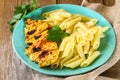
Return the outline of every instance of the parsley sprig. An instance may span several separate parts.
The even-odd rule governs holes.
[[[61,29],[58,25],[54,25],[56,26],[53,26],[53,28],[51,28],[48,32],[47,40],[55,41],[58,45],[60,44],[63,38],[69,36],[69,34],[61,30]]]
[[[8,23],[11,27],[10,26],[10,31],[13,32],[14,30],[14,28],[19,21],[20,20],[24,17],[30,12],[36,10],[38,7],[38,0],[30,0],[30,4],[24,3],[22,5],[15,7],[14,12],[14,14],[11,20],[8,21]]]

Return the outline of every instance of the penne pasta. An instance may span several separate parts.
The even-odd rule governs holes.
[[[68,61],[63,64],[65,65],[71,63],[79,59],[80,59],[79,55],[78,55],[74,57]]]
[[[85,16],[80,14],[81,19],[82,17],[82,22],[87,22],[91,20],[92,18]]]
[[[85,60],[83,59],[77,59],[79,60],[74,60],[76,61],[63,65],[66,67],[72,68],[72,69],[77,67]]]
[[[110,28],[108,27],[101,27],[101,31],[104,32],[105,32]]]
[[[95,51],[90,57],[89,56],[87,60],[86,58],[86,60],[82,62],[80,66],[82,67],[86,67],[90,65],[100,54],[100,52],[99,51]]]
[[[80,58],[85,59],[85,54],[84,54],[82,46],[80,46],[76,45],[75,47],[80,57]]]
[[[60,12],[62,11],[63,13],[64,9],[57,9],[59,10],[55,10],[48,12],[43,13],[42,16],[44,18],[49,18],[49,15],[53,13]]]
[[[62,69],[64,65],[64,63],[71,59],[73,57],[73,53],[71,51],[70,54],[66,57],[61,59],[60,64],[60,69]]]
[[[88,53],[89,54],[88,57],[90,57],[93,53],[95,50],[92,48],[91,47]]]
[[[75,45],[73,51],[74,57],[78,55],[77,51],[75,47]]]
[[[88,54],[88,52],[90,48],[90,42],[88,41],[86,41],[86,45],[83,46],[84,54]]]
[[[75,43],[75,39],[73,38],[69,38],[72,39],[68,42],[70,43],[67,43],[63,53],[62,58],[63,58],[69,55],[71,51],[72,54],[73,52],[73,51]]]
[[[76,30],[80,33],[79,34],[83,36],[84,35],[84,31],[83,31],[79,28]]]
[[[100,33],[100,37],[103,38],[105,37],[104,32],[108,30],[110,28],[108,27],[100,27],[99,25]]]
[[[92,43],[93,43],[93,49],[95,49],[95,50],[99,47],[100,43],[100,29],[98,29],[95,35],[94,39]]]
[[[81,21],[81,17],[77,17],[73,19],[68,22],[66,22],[66,26],[67,24],[66,29],[73,28],[74,25],[80,21]]]
[[[79,22],[75,25],[78,25],[75,27],[79,27],[83,32],[87,32],[88,30],[85,24],[81,22]]]
[[[77,35],[76,38],[76,42],[79,44],[82,40],[82,36],[81,35]]]
[[[67,25],[65,24],[68,22],[76,18],[81,17],[78,15],[74,15],[71,17],[66,19],[60,24],[60,28],[63,30],[65,30]]]
[[[69,37],[66,37],[66,39],[65,37],[60,45],[59,49],[60,51],[64,51],[65,48],[68,41],[70,40]]]
[[[70,29],[66,29],[66,32],[70,34],[73,32],[73,28],[68,28]]]
[[[91,19],[90,21],[86,22],[86,26],[89,28],[94,27],[96,25],[97,21],[96,19]]]

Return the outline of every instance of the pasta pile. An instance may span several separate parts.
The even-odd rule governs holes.
[[[59,47],[60,55],[61,55],[56,63],[55,63],[51,66],[57,68],[59,65],[62,70],[63,66],[71,68],[75,68],[79,66],[82,67],[86,67],[90,65],[100,54],[100,51],[96,50],[99,48],[100,44],[100,39],[104,37],[105,37],[104,32],[106,32],[108,29],[108,27],[103,27],[96,25],[97,21],[96,19],[91,18],[78,14],[73,14],[66,12],[62,9],[58,10],[56,10],[49,12],[44,13],[43,15],[46,19],[44,20],[49,23],[51,24],[49,25],[59,25],[62,30],[70,34],[70,36],[66,37],[62,40],[62,42]],[[62,17],[65,15],[67,17]],[[64,15],[61,14],[64,13]]]
[[[109,28],[110,27],[106,27],[98,26],[97,23],[98,21],[95,19],[79,14],[72,14],[68,12],[67,12],[63,9],[58,9],[60,10],[55,10],[48,12],[43,13],[42,17],[46,19],[42,20],[35,20],[27,19],[26,22],[25,34],[26,40],[28,47],[26,50],[27,55],[29,56],[31,60],[38,63],[40,67],[50,66],[53,70],[54,69],[59,67],[61,69],[64,67],[72,68],[73,69],[77,67],[86,67],[93,63],[95,60],[95,59],[99,57],[101,53],[97,49],[99,48],[100,44],[100,39],[105,37],[104,31],[105,33]],[[57,31],[57,29],[60,33],[58,35],[63,32],[67,33],[71,34],[70,35],[62,39],[60,38],[57,39],[61,39],[62,42],[59,45],[54,41],[47,40],[48,34],[51,28],[56,25],[58,25],[57,28],[53,28],[54,34],[58,33],[54,31]],[[54,35],[52,35],[52,38],[54,38]],[[52,31],[51,34],[53,34]],[[56,36],[59,37],[61,36]]]

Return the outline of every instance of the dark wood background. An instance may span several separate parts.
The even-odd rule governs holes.
[[[14,7],[20,5],[24,2],[28,2],[29,4],[29,0],[0,0],[0,80],[15,80],[19,78],[15,78],[15,75],[17,76],[17,71],[16,69],[19,69],[17,68],[16,67],[17,63],[18,60],[20,64],[22,64],[21,62],[16,56],[16,55],[13,50],[11,44],[11,38],[12,34],[9,29],[10,26],[7,23],[8,20],[12,17],[14,9]],[[44,6],[52,4],[67,3],[80,5],[82,1],[83,0],[39,0],[39,7]],[[102,75],[109,77],[116,78],[120,78],[120,71],[119,64],[120,62],[117,63],[117,64],[110,69],[103,73]],[[115,1],[116,0],[90,0],[88,1],[97,3],[99,2],[105,5],[110,6],[114,5]],[[119,69],[118,71],[115,69]],[[16,70],[15,72],[14,72],[13,71]],[[13,72],[13,73],[11,73],[11,71]],[[11,78],[13,78],[14,76],[14,79]],[[15,59],[17,58],[17,60]]]

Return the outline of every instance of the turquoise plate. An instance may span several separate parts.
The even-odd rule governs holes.
[[[53,4],[55,5],[51,5],[43,7],[42,7],[30,13],[23,19],[19,21],[19,23],[17,24],[13,33],[12,40],[12,44],[15,51],[18,56],[26,65],[35,70],[41,73],[47,74],[50,75],[63,76],[67,76],[79,74],[85,73],[95,69],[102,65],[111,57],[115,47],[116,41],[115,34],[113,29],[109,22],[101,15],[98,13],[90,9],[80,6],[69,4]],[[25,53],[25,45],[26,47],[25,40],[24,30],[25,26],[24,19],[26,18],[38,19],[42,19],[41,16],[44,12],[47,12],[53,10],[60,9],[62,8],[71,13],[77,14],[81,14],[89,17],[94,18],[98,20],[98,23],[96,24],[103,26],[107,26],[111,28],[104,34],[106,35],[105,38],[101,39],[101,44],[99,48],[99,49],[101,53],[101,54],[98,59],[97,59],[89,66],[84,68],[80,68],[80,67],[75,69],[63,68],[62,70],[58,69],[53,70],[48,67],[44,68],[40,68],[37,63],[32,62],[29,58]]]

